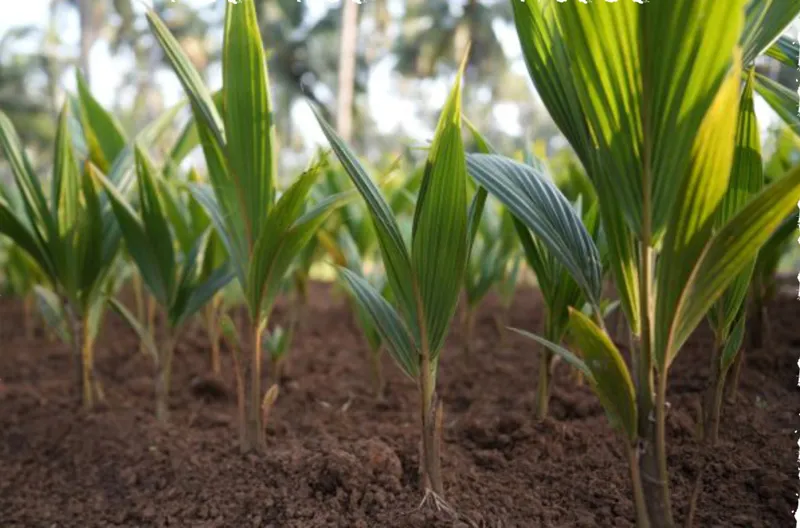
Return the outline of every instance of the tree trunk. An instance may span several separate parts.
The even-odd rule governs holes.
[[[342,17],[340,43],[340,56],[336,126],[337,132],[345,142],[351,142],[353,131],[353,110],[357,46],[358,28],[358,4],[353,1],[343,1],[342,6]]]

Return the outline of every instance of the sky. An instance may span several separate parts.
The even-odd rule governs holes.
[[[392,72],[392,59],[388,58],[376,63],[370,76],[367,95],[368,111],[375,121],[381,133],[399,133],[412,141],[427,142],[431,138],[435,124],[423,122],[416,113],[417,103],[411,99],[400,97],[396,90],[396,77]],[[111,105],[119,89],[123,73],[131,68],[133,61],[132,54],[112,56],[106,42],[100,40],[92,49],[90,64],[93,73],[92,92],[105,105]],[[15,2],[13,9],[6,9],[0,19],[0,39],[9,28],[28,24],[41,26],[48,22],[50,0],[23,0]],[[291,108],[292,115],[310,148],[327,143],[308,106],[300,103]],[[520,47],[513,28],[497,23],[495,28],[498,38],[511,60],[511,67],[522,75],[527,74],[520,56]],[[79,26],[76,10],[63,9],[63,18],[59,22],[59,33],[63,42],[76,50],[79,39]],[[518,135],[524,133],[516,106],[511,104],[497,104],[493,116],[503,124],[509,134]],[[174,74],[164,69],[155,73],[163,92],[165,105],[169,107],[182,99],[182,90]],[[431,83],[431,94],[426,102],[431,105],[444,104],[450,80],[442,79]],[[344,0],[305,0],[310,17],[321,17],[330,6]],[[778,117],[760,98],[755,104],[763,128],[767,127]],[[201,9],[221,0],[176,0]],[[219,68],[209,72],[212,90],[220,85]],[[75,89],[73,74],[64,77],[64,87],[69,90]],[[135,0],[134,9],[138,12],[144,11],[147,0]],[[396,2],[390,2],[390,10],[402,9]]]

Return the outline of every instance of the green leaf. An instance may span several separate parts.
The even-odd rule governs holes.
[[[679,348],[670,332],[676,328],[671,325],[685,300],[683,293],[693,279],[692,274],[712,232],[716,211],[727,189],[732,167],[739,100],[739,73],[734,70],[718,94],[716,101],[703,122],[692,150],[692,162],[688,176],[682,179],[681,196],[685,197],[674,209],[660,255],[656,275],[656,321],[663,322],[655,326],[654,355],[657,367],[663,374]]]
[[[91,160],[102,172],[107,173],[114,161],[124,148],[127,142],[125,134],[121,125],[113,115],[106,111],[92,95],[82,75],[78,70],[76,74],[81,113],[81,122],[88,145]]]
[[[145,284],[156,299],[164,306],[168,305],[168,296],[167,281],[162,275],[161,263],[149,237],[145,226],[128,202],[110,181],[99,172],[93,175],[102,183],[111,202],[115,216],[130,254],[140,273]]]
[[[321,227],[335,209],[345,204],[354,197],[354,193],[346,192],[325,198],[306,212],[285,232],[271,262],[268,277],[266,284],[265,303],[267,307],[271,307],[280,290],[282,280],[294,260],[295,262],[304,248]],[[268,223],[266,228],[271,231],[271,227]]]
[[[38,310],[48,328],[54,331],[57,337],[65,343],[70,343],[71,331],[68,326],[61,302],[56,294],[48,289],[35,284],[33,288],[35,296]]]
[[[398,364],[406,375],[416,380],[419,369],[419,357],[413,340],[402,320],[392,306],[364,279],[346,268],[339,268],[339,276],[351,292],[356,302],[369,317],[373,325],[380,334],[387,346],[388,351]]]
[[[467,173],[464,150],[461,137],[461,78],[463,71],[463,64],[440,117],[429,153],[417,201],[412,230],[412,249],[411,262],[421,311],[418,320],[432,360],[436,360],[445,340],[462,285],[468,255],[467,210],[468,206],[466,193]]]
[[[301,175],[280,198],[268,215],[265,224],[269,229],[263,230],[253,249],[252,257],[249,268],[246,291],[248,302],[252,316],[256,317],[260,312],[267,284],[271,280],[282,279],[270,276],[272,262],[284,241],[285,234],[289,228],[300,216],[304,212],[306,196],[319,175],[319,166],[315,165]]]
[[[229,231],[225,215],[210,186],[202,183],[194,183],[189,185],[189,189],[195,201],[202,206],[207,213],[216,231],[227,251],[230,257],[233,268],[242,287],[247,284],[247,271],[248,262],[247,258]]]
[[[57,231],[54,220],[49,213],[49,209],[39,179],[35,173],[27,157],[12,123],[5,113],[0,110],[0,144],[9,164],[22,199],[23,204],[28,216],[29,225],[33,228],[33,232],[40,244],[45,245],[45,236],[54,238]],[[44,231],[40,232],[40,226]]]
[[[25,251],[51,279],[55,278],[56,271],[53,263],[46,249],[29,229],[27,223],[22,219],[10,208],[8,204],[0,200],[0,233],[5,235],[11,239],[17,246]]]
[[[176,257],[174,251],[174,243],[167,217],[156,185],[157,176],[154,168],[146,153],[141,147],[136,147],[135,152],[136,165],[139,187],[139,196],[141,215],[146,236],[159,268],[159,274],[162,280],[166,296],[161,300],[163,306],[169,306],[174,298],[176,282]]]
[[[417,308],[416,299],[413,289],[414,284],[409,253],[399,227],[391,209],[375,184],[368,175],[355,155],[316,109],[311,106],[326,137],[348,175],[366,203],[370,213],[377,236],[389,282],[393,292],[407,321],[417,321]]]
[[[50,213],[56,222],[58,235],[63,236],[74,227],[79,215],[80,205],[80,181],[78,168],[74,156],[68,128],[68,116],[67,107],[65,103],[60,115],[58,128],[56,134],[56,140],[53,170],[53,176],[51,182],[51,209]]]
[[[800,13],[800,0],[750,0],[746,12],[745,26],[741,36],[740,43],[743,48],[743,64],[748,65],[759,55],[772,44]],[[790,66],[797,67],[797,60]]]
[[[248,229],[248,238],[251,248],[259,238],[266,220],[266,213],[272,204],[277,159],[272,152],[275,132],[269,93],[266,61],[254,1],[244,0],[237,4],[227,3],[226,9],[222,64],[225,108],[225,127],[227,138],[227,156],[231,176],[235,181],[243,207],[241,213],[245,218],[245,225]]]
[[[203,83],[202,78],[184,52],[178,42],[154,10],[148,9],[146,16],[155,38],[162,48],[167,59],[176,73],[192,105],[192,111],[197,121],[203,121],[217,145],[224,148],[225,140],[223,121],[213,102],[211,95]]]
[[[742,308],[732,324],[732,330],[725,343],[720,359],[720,368],[722,373],[727,372],[732,365],[737,355],[740,351],[743,341],[746,323],[746,310]]]
[[[596,246],[576,212],[552,182],[531,167],[497,155],[467,154],[467,164],[470,174],[495,197],[546,246],[549,252],[569,271],[591,301],[596,305],[599,301],[602,285],[602,272],[600,256]]]
[[[619,351],[607,335],[591,320],[578,310],[571,308],[569,314],[570,332],[583,355],[587,366],[592,374],[590,382],[613,423],[618,423],[623,431],[632,443],[637,437],[637,411],[634,386],[628,369]]]
[[[114,298],[108,298],[108,302],[112,307],[135,332],[147,351],[148,351],[154,360],[157,360],[159,356],[159,351],[154,341],[153,337],[144,325],[120,302]]]
[[[225,265],[212,272],[206,280],[192,288],[187,300],[175,320],[176,327],[190,318],[209,302],[212,297],[230,283],[234,276],[229,266]]]
[[[579,371],[591,382],[593,382],[593,374],[590,368],[583,360],[567,349],[559,345],[532,333],[520,329],[509,327],[509,329],[523,336],[533,340],[546,347],[559,356],[571,366]]]
[[[766,50],[765,55],[777,60],[787,67],[796,68],[800,62],[800,43],[796,40],[786,35],[782,35]]]
[[[718,228],[723,226],[761,190],[764,184],[764,174],[761,153],[761,144],[758,124],[753,103],[753,75],[751,70],[744,88],[740,102],[732,170],[727,190],[717,211],[715,224]],[[745,300],[755,263],[755,259],[736,277],[716,305],[708,314],[718,336],[727,334]]]
[[[800,97],[797,93],[765,76],[755,73],[755,88],[757,93],[767,102],[783,121],[788,125],[795,135],[800,136],[800,115],[798,115],[798,108],[800,105]]]
[[[695,264],[688,282],[682,290],[669,335],[670,339],[665,346],[668,364],[713,304],[736,276],[755,258],[759,249],[785,220],[787,214],[797,207],[797,198],[800,193],[800,167],[797,167],[784,177],[767,187],[752,200],[709,240]]]

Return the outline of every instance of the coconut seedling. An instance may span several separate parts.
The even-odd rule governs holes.
[[[105,227],[112,218],[110,211],[104,210],[91,174],[99,170],[89,161],[80,169],[75,155],[69,125],[69,110],[66,104],[61,111],[57,132],[50,194],[46,195],[39,178],[33,171],[12,124],[5,114],[0,111],[0,145],[8,160],[19,192],[19,200],[9,200],[9,194],[0,197],[0,232],[7,236],[30,257],[46,278],[46,285],[56,297],[55,313],[67,320],[81,402],[85,408],[91,409],[99,392],[94,374],[93,357],[95,339],[103,313],[105,289],[119,246],[119,232]]]
[[[159,339],[147,328],[144,321],[138,320],[120,303],[112,299],[112,304],[138,334],[142,342],[146,343],[154,359],[156,368],[155,387],[156,418],[165,423],[169,417],[169,396],[173,356],[184,324],[194,315],[222,288],[233,278],[228,264],[223,264],[204,277],[202,257],[206,256],[210,227],[201,230],[191,224],[187,214],[181,214],[180,205],[161,178],[143,148],[137,146],[135,150],[135,162],[138,186],[139,214],[111,182],[101,175],[97,176],[106,190],[128,250],[143,280],[144,285],[166,315],[165,335]]]
[[[703,401],[701,422],[704,440],[713,447],[718,441],[721,410],[726,377],[742,346],[747,313],[746,300],[756,259],[754,258],[732,282],[708,313],[708,320],[715,337],[711,355],[709,384]],[[720,228],[749,202],[763,187],[764,177],[758,124],[753,105],[753,91],[754,71],[750,70],[740,101],[732,169],[727,190],[720,203],[714,220],[716,229]]]
[[[415,381],[420,392],[420,410],[422,435],[421,464],[422,481],[427,497],[433,497],[439,505],[444,499],[444,485],[440,461],[443,408],[436,395],[436,383],[440,356],[463,283],[468,253],[468,212],[466,170],[461,133],[461,81],[464,65],[462,65],[439,120],[427,159],[414,214],[409,247],[387,202],[350,149],[317,112],[317,118],[331,146],[366,203],[378,238],[386,274],[395,302],[391,304],[361,276],[345,268],[340,268],[340,275],[381,334],[387,349],[406,375]]]
[[[247,334],[250,348],[248,356],[237,362],[237,380],[245,386],[236,391],[239,397],[240,445],[243,451],[264,450],[265,442],[261,406],[264,395],[261,390],[263,332],[284,278],[292,263],[334,208],[345,199],[341,196],[329,197],[307,208],[307,196],[320,171],[313,165],[276,199],[277,156],[275,150],[273,110],[269,92],[266,59],[253,0],[245,0],[236,4],[226,3],[222,56],[222,91],[223,113],[219,111],[201,77],[165,24],[152,9],[146,13],[152,31],[190,100],[195,126],[203,148],[210,184],[195,184],[190,186],[192,194],[206,209],[228,253],[233,270],[246,299],[248,317]]]
[[[630,367],[606,332],[599,311],[601,266],[594,243],[576,226],[563,200],[551,196],[507,161],[492,155],[468,155],[468,165],[474,177],[480,168],[485,176],[478,180],[541,240],[580,285],[595,315],[594,321],[579,310],[570,310],[570,333],[583,358],[546,339],[535,337],[582,372],[599,397],[613,426],[622,433],[629,457],[637,525],[658,528],[674,526],[666,458],[666,392],[669,368],[687,339],[738,274],[745,270],[762,246],[795,205],[800,186],[800,168],[766,188],[715,231],[715,214],[727,190],[733,162],[743,56],[748,65],[781,31],[796,14],[800,6],[775,2],[756,13],[749,9],[745,25],[745,1],[686,0],[639,5],[634,2],[585,4],[512,0],[516,28],[531,77],[550,114],[575,151],[596,189],[615,285],[635,343]],[[686,61],[687,53],[703,50]]]

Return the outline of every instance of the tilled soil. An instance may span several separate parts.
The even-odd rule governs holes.
[[[21,302],[0,298],[0,527],[13,527],[454,527],[633,527],[627,463],[619,438],[612,432],[597,398],[563,364],[557,367],[549,420],[535,421],[536,347],[513,332],[501,341],[493,318],[502,311],[493,298],[481,308],[473,351],[467,356],[457,325],[443,354],[439,386],[445,409],[443,459],[446,496],[459,518],[423,505],[417,477],[419,426],[416,388],[386,356],[383,365],[388,387],[383,402],[372,397],[367,350],[341,294],[329,285],[313,284],[303,323],[297,333],[278,402],[267,426],[267,455],[241,455],[236,444],[236,408],[229,354],[224,350],[226,394],[196,384],[209,370],[208,340],[201,328],[188,330],[175,355],[171,424],[163,427],[153,419],[152,360],[140,353],[136,337],[120,320],[109,314],[97,348],[97,369],[107,400],[97,411],[88,414],[76,408],[72,365],[67,346],[47,339],[39,329],[33,339],[24,338]],[[800,396],[797,385],[797,361],[800,354],[800,303],[789,292],[770,307],[773,344],[769,349],[747,351],[737,403],[724,407],[720,446],[710,455],[694,439],[698,404],[708,373],[710,333],[700,329],[672,367],[669,391],[668,440],[674,509],[679,523],[684,522],[699,469],[705,467],[694,527],[791,527],[799,489],[796,434]],[[542,308],[535,290],[523,289],[516,295],[509,324],[534,331],[539,328]],[[273,319],[279,323],[287,319],[287,307],[280,302]]]

